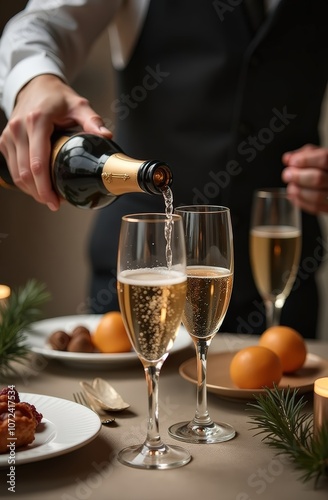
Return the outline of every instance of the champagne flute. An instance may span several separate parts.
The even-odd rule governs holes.
[[[148,393],[148,418],[147,435],[144,443],[124,448],[117,457],[121,463],[137,468],[150,469],[166,469],[183,466],[189,462],[191,457],[189,452],[178,446],[169,446],[163,443],[159,433],[158,404],[158,387],[160,370],[171,349],[180,326],[186,293],[186,259],[182,218],[176,214],[171,215],[146,213],[129,215],[122,217],[118,258],[118,295],[121,312],[131,342],[144,368]]]
[[[266,328],[280,324],[281,311],[286,299],[290,293],[296,277],[301,253],[301,217],[300,210],[288,199],[285,188],[270,188],[257,190],[254,194],[250,228],[250,256],[252,272],[256,286],[264,302],[266,311]]]
[[[194,205],[180,207],[175,210],[184,219],[187,259],[187,295],[182,320],[185,327],[194,342],[197,358],[197,402],[195,416],[191,421],[177,423],[169,428],[169,434],[178,440],[194,443],[215,443],[229,440],[235,436],[235,429],[230,424],[213,422],[207,408],[206,368],[207,354],[212,340],[222,323],[229,305],[232,290],[234,265],[233,252],[233,240],[229,208],[211,205]]]

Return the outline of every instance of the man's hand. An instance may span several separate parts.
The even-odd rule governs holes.
[[[111,138],[112,134],[104,125],[102,118],[90,107],[88,101],[79,95],[59,78],[53,75],[41,75],[30,81],[18,94],[14,110],[0,138],[0,149],[6,158],[13,181],[21,190],[30,195],[37,201],[47,205],[53,211],[58,210],[61,202],[52,187],[49,167],[51,147],[50,138],[56,127],[64,129],[79,125],[86,132],[105,136]]]

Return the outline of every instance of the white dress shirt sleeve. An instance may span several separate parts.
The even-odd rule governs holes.
[[[150,0],[125,0],[116,15],[114,21],[109,27],[109,31],[111,54],[113,66],[118,69],[122,69],[126,66],[130,59],[142,29],[149,8]]]
[[[13,110],[17,94],[22,87],[35,76],[48,73],[56,75],[68,82],[72,81],[83,65],[89,50],[96,39],[113,19],[123,0],[30,0],[25,10],[13,17],[6,26],[0,41],[0,103],[8,118]]]

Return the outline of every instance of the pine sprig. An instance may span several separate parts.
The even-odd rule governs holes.
[[[265,434],[263,439],[269,446],[278,450],[277,454],[284,454],[289,457],[297,469],[302,471],[301,479],[305,482],[314,479],[316,485],[321,476],[328,476],[328,425],[324,425],[315,436],[313,432],[313,415],[303,411],[307,403],[303,397],[297,397],[298,390],[285,389],[281,390],[275,387],[271,389],[266,389],[264,394],[257,396],[255,403],[247,403],[258,412],[251,417],[251,423],[255,424],[252,429],[260,429],[256,434]]]
[[[13,290],[5,305],[0,302],[0,379],[4,378],[15,371],[12,367],[12,362],[23,362],[29,352],[26,342],[27,333],[32,322],[38,320],[41,316],[41,307],[46,301],[50,299],[50,295],[47,291],[45,285],[34,280],[29,280],[24,287],[19,287],[17,291]]]

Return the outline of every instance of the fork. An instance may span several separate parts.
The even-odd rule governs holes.
[[[90,409],[96,413],[99,417],[101,421],[102,425],[109,425],[115,422],[115,418],[114,417],[110,417],[102,418],[99,413],[96,409],[95,406],[88,402],[87,398],[85,396],[82,392],[76,392],[78,393],[73,393],[73,398],[75,402],[89,408]]]

